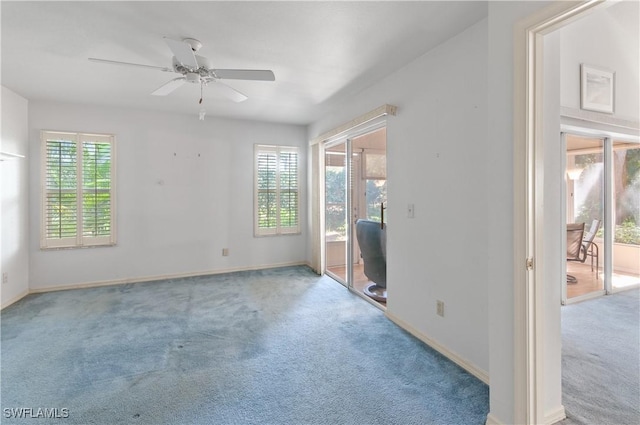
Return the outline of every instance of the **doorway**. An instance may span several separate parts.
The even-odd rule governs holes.
[[[581,300],[605,294],[605,283],[611,279],[604,272],[604,260],[608,253],[608,247],[603,243],[606,230],[605,215],[609,216],[605,192],[605,138],[566,133],[564,137],[566,156],[566,222],[584,224],[583,243],[578,245],[577,258],[568,259],[566,266],[567,279],[563,280],[565,286],[562,302]]]
[[[578,261],[567,262],[567,274],[576,277],[575,281],[567,284],[563,296],[563,304],[573,302],[640,285],[640,141],[630,138],[624,140],[611,134],[581,135],[574,132],[565,134],[564,141],[566,148],[566,209],[567,223],[585,223],[585,234]]]
[[[376,222],[383,228],[386,223],[385,213],[386,205],[386,127],[380,127],[362,134],[325,144],[324,148],[325,224],[324,240],[325,248],[325,273],[359,295],[381,307],[386,306],[386,298],[367,291],[372,285],[380,282],[373,282],[365,272],[363,255],[356,236],[356,221],[361,220]]]
[[[515,224],[516,242],[514,246],[515,340],[515,423],[553,423],[566,417],[561,401],[561,375],[560,308],[556,294],[559,280],[564,278],[559,267],[544,254],[558,248],[550,245],[548,240],[561,236],[558,231],[567,217],[555,212],[551,219],[544,212],[553,202],[545,203],[545,181],[552,181],[547,177],[557,173],[556,188],[565,169],[545,169],[546,161],[551,155],[545,155],[545,140],[557,140],[559,124],[554,122],[559,115],[569,112],[576,121],[591,121],[602,115],[579,109],[579,105],[562,110],[556,96],[562,93],[556,79],[545,79],[545,72],[554,72],[555,68],[542,56],[550,50],[545,44],[549,37],[558,29],[579,21],[597,9],[603,10],[615,2],[590,1],[570,5],[555,3],[516,23],[515,42],[519,49],[515,55],[514,128],[516,142],[514,158],[516,164],[514,176],[515,194]],[[615,119],[606,117],[599,122],[610,125]],[[581,43],[594,51],[592,44]],[[620,93],[636,93],[631,90],[624,90]],[[560,258],[560,251],[552,257]],[[544,228],[555,230],[544,233]],[[637,132],[635,124],[630,130]],[[577,79],[576,72],[570,72]],[[571,87],[581,87],[576,83]],[[544,268],[547,263],[553,266]]]

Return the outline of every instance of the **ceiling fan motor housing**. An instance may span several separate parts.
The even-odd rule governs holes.
[[[185,74],[186,80],[187,82],[191,83],[198,84],[201,82],[200,75],[201,74],[197,73],[190,72]]]
[[[212,62],[207,58],[199,55],[195,55],[196,61],[199,67],[196,70],[186,66],[180,62],[178,60],[175,56],[172,59],[173,71],[187,76],[187,80],[191,82],[189,79],[188,74],[199,74],[202,79],[208,80],[212,80],[214,77],[211,70],[213,66]],[[193,81],[194,82],[198,82],[201,80]]]

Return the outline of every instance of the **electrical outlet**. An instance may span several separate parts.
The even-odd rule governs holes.
[[[223,248],[222,251],[222,256],[229,256],[229,252],[228,248]]]
[[[444,317],[444,302],[439,300],[437,300],[437,315]]]
[[[7,284],[9,280],[8,273],[9,272],[3,272],[2,275],[2,284]]]

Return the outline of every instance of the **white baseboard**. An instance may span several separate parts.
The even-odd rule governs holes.
[[[26,290],[11,299],[7,301],[3,300],[0,309],[1,310],[11,305],[20,300],[29,294],[29,290]]]
[[[544,417],[544,422],[542,422],[546,425],[549,425],[554,424],[566,418],[566,414],[565,409],[563,405],[562,405],[552,412],[548,414]]]
[[[486,420],[485,425],[506,425],[502,422],[496,417],[491,413],[489,413]]]
[[[192,272],[172,274],[127,278],[89,282],[38,288],[31,288],[28,293],[39,293],[63,290],[78,289],[134,283],[154,281],[158,280],[173,279],[221,274],[246,271],[262,270],[283,267],[306,265],[306,262],[291,262],[287,263],[283,263],[264,265],[244,267]]]
[[[488,373],[478,368],[454,352],[450,350],[436,341],[423,334],[401,319],[387,311],[385,314],[389,319],[405,330],[461,367],[488,385],[489,383],[489,377]]]
[[[566,419],[566,415],[564,406],[561,406],[551,413],[546,415],[541,423],[545,425],[551,425],[563,420]],[[507,425],[501,421],[491,413],[489,413],[486,420],[485,425]]]

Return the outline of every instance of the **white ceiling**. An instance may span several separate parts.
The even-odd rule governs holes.
[[[171,66],[171,52],[161,37],[180,39],[193,36],[203,43],[199,54],[212,60],[216,68],[272,69],[277,77],[275,82],[224,80],[227,84],[247,95],[249,100],[237,104],[216,93],[215,83],[205,87],[203,107],[211,115],[301,124],[307,124],[322,117],[333,105],[373,84],[487,15],[487,2],[472,1],[364,2],[284,2],[278,1],[234,2],[13,2],[1,1],[1,83],[29,100],[51,100],[84,104],[108,105],[197,114],[199,110],[200,86],[187,84],[165,97],[151,96],[151,92],[177,75],[156,70],[95,63],[86,60],[91,57],[158,66]]]

